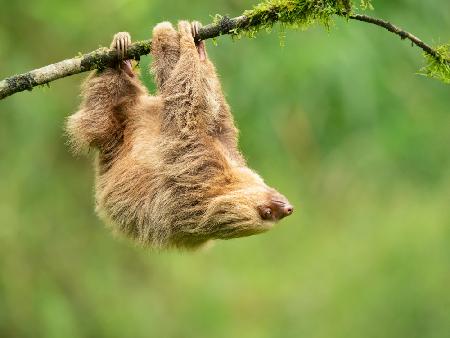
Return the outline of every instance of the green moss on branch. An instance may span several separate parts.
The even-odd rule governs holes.
[[[354,6],[352,2],[348,0],[268,0],[253,7],[253,9],[245,11],[243,14],[247,19],[243,24],[230,32],[236,36],[246,35],[252,37],[261,30],[269,30],[273,27],[275,23],[279,23],[283,28],[287,27],[292,28],[306,28],[313,24],[318,23],[323,25],[329,29],[333,21],[333,16],[337,15],[342,16],[348,16],[352,11]]]
[[[424,51],[424,56],[426,60],[426,65],[421,69],[420,74],[421,74],[441,80],[445,83],[450,84],[450,44],[446,44],[438,46],[433,49],[436,51],[436,55],[431,55],[425,52]]]

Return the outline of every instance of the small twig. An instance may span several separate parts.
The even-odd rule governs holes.
[[[440,57],[436,50],[412,34],[402,29],[387,21],[377,18],[372,17],[365,15],[356,14],[352,14],[348,16],[351,19],[369,23],[382,27],[391,32],[401,37],[401,39],[408,39],[414,44],[422,49],[427,53],[431,55],[436,58]]]
[[[43,85],[60,78],[96,69],[101,69],[113,65],[117,60],[116,51],[108,48],[100,48],[92,52],[69,59],[21,74],[15,75],[0,81],[0,99],[25,90],[31,90],[36,86]],[[249,21],[247,17],[243,15],[235,18],[223,17],[217,22],[205,26],[200,29],[196,40],[204,40],[217,37],[224,34],[229,34],[240,28],[247,28],[255,23]],[[364,15],[352,14],[348,16],[351,19],[371,23],[380,26],[395,34],[399,35],[403,39],[408,39],[434,57],[439,58],[437,51],[413,35],[384,20],[371,17]],[[131,45],[125,58],[139,60],[140,56],[149,54],[151,46],[151,40],[145,40],[136,42]],[[272,7],[270,14],[276,15]]]

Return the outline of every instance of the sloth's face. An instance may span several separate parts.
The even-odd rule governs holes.
[[[276,222],[293,213],[294,208],[284,196],[274,189],[267,186],[261,177],[253,171],[246,167],[240,169],[240,175],[244,188],[243,193],[248,195],[251,199],[253,204],[257,211],[260,217],[263,221]]]
[[[283,218],[292,214],[294,209],[287,199],[282,195],[273,189],[269,189],[271,190],[267,194],[266,201],[260,205],[257,206],[258,212],[262,220],[267,221],[271,221],[275,222],[280,220]]]
[[[248,168],[240,168],[239,171],[240,182],[227,192],[213,199],[209,205],[205,218],[211,224],[207,227],[211,230],[212,237],[225,239],[248,236],[264,232],[272,228],[275,223],[285,217],[293,214],[293,207],[286,198],[274,189],[267,186],[259,176]]]

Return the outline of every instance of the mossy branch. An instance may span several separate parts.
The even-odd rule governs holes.
[[[426,59],[426,65],[421,70],[421,74],[439,79],[445,83],[450,83],[450,58],[449,45],[447,44],[441,45],[433,48],[414,35],[398,27],[387,21],[365,15],[357,14],[350,14],[349,17],[351,19],[369,23],[382,27],[391,32],[397,35],[402,39],[408,39],[415,45],[419,47],[424,51],[424,55]]]
[[[408,39],[414,44],[422,49],[427,57],[428,63],[422,70],[424,74],[438,78],[446,83],[450,83],[450,60],[448,44],[433,48],[412,34],[399,28],[387,21],[364,15],[354,13],[355,6],[350,0],[268,0],[257,5],[253,9],[245,11],[241,16],[233,18],[217,15],[214,22],[201,28],[196,40],[205,40],[227,34],[237,37],[244,35],[252,37],[259,31],[263,29],[271,29],[276,22],[280,23],[282,27],[303,28],[315,23],[324,24],[328,29],[333,22],[333,17],[338,16],[369,23],[382,27],[404,39]],[[118,60],[115,51],[107,48],[100,48],[95,51],[56,63],[21,74],[15,75],[0,81],[0,99],[25,90],[31,90],[36,86],[43,85],[60,78],[96,69],[101,69],[113,65]],[[133,43],[125,58],[139,60],[140,56],[149,54],[151,46],[151,39]],[[371,6],[369,1],[363,0],[360,7],[363,9]]]

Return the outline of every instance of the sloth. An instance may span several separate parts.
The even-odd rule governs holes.
[[[130,35],[125,32],[116,33],[110,46],[118,51],[117,65],[91,74],[82,86],[82,102],[78,111],[68,118],[66,128],[70,142],[76,152],[85,149],[96,149],[96,212],[114,232],[125,235],[141,245],[154,248],[173,248],[196,249],[211,240],[249,236],[267,231],[278,221],[294,211],[286,197],[267,185],[259,175],[247,167],[245,159],[238,149],[237,138],[238,132],[228,105],[224,97],[215,68],[208,58],[203,40],[196,43],[194,39],[201,25],[197,22],[180,21],[177,30],[168,22],[159,23],[153,30],[151,53],[152,57],[151,72],[154,76],[158,93],[153,97],[139,80],[130,60],[124,60],[124,55],[131,43]]]

